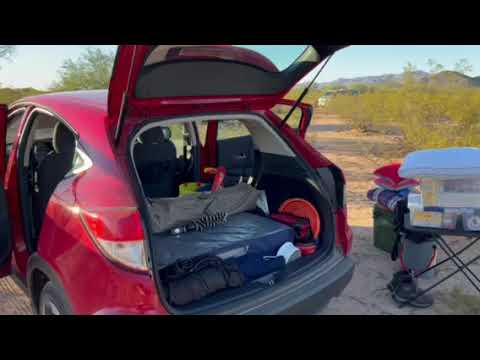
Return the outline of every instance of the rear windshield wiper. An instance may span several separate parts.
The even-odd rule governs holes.
[[[295,110],[303,100],[308,93],[310,89],[315,82],[318,77],[330,60],[332,58],[333,54],[332,53],[325,61],[315,76],[305,89],[302,92],[300,96],[296,101],[294,105],[290,110],[282,121],[280,127],[283,127]]]

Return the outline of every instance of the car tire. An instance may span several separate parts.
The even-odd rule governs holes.
[[[73,313],[70,306],[63,293],[50,281],[43,287],[43,288],[40,294],[39,300],[39,304],[38,315],[72,315]]]

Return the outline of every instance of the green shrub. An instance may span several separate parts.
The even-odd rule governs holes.
[[[9,104],[24,97],[41,94],[44,92],[31,88],[23,88],[19,89],[5,88],[0,88],[0,103],[3,104]]]
[[[338,96],[332,99],[328,105],[329,112],[334,112],[346,119],[353,127],[364,131],[379,130],[391,127],[398,128],[403,136],[405,150],[410,150],[456,146],[480,146],[480,88],[455,86],[449,87],[440,87],[425,83],[409,82],[398,88],[388,87],[375,89],[358,96]]]
[[[317,89],[311,87],[309,91],[303,100],[302,102],[308,104],[313,105],[315,106],[317,102],[321,95],[321,91]],[[297,100],[300,96],[303,90],[303,88],[299,87],[297,87],[293,89],[284,97],[287,99],[293,100]]]

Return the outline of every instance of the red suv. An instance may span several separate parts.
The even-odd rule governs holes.
[[[123,45],[118,48],[109,89],[49,94],[26,98],[0,108],[0,169],[3,185],[0,190],[0,276],[12,275],[31,298],[35,312],[41,314],[274,314],[315,312],[340,293],[351,279],[354,267],[350,256],[352,234],[347,222],[345,199],[345,179],[340,169],[303,140],[313,114],[310,106],[299,103],[297,118],[283,125],[278,109],[293,107],[295,102],[281,99],[310,71],[341,47],[311,44],[291,65],[281,70],[268,58],[255,51],[239,46],[202,45],[182,46]],[[236,289],[225,289],[183,307],[169,302],[163,269],[186,256],[180,236],[155,232],[150,202],[152,198],[174,199],[180,196],[182,184],[201,182],[209,184],[208,169],[222,166],[233,183],[245,181],[264,191],[271,214],[287,199],[301,198],[312,203],[322,218],[317,251],[286,265],[281,275],[264,282],[253,282]],[[246,237],[269,237],[259,224],[274,221],[266,216],[236,219]],[[209,236],[207,243],[222,247],[221,231],[207,231],[190,237],[190,246]],[[239,233],[229,233],[228,240],[234,239]]]

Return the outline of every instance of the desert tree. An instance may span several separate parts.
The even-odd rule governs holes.
[[[0,45],[0,59],[10,60],[16,49],[14,45]]]
[[[51,84],[51,90],[56,91],[90,90],[107,88],[109,83],[114,60],[114,53],[97,48],[88,47],[77,59],[68,59],[64,61],[58,72],[59,79]]]
[[[445,67],[441,64],[440,64],[436,61],[435,60],[430,58],[430,59],[427,60],[427,65],[429,68],[430,75],[431,74],[436,74],[441,72],[445,70]]]
[[[473,66],[467,59],[463,58],[464,59],[460,59],[454,66],[454,71],[461,73],[466,75],[473,72]]]

